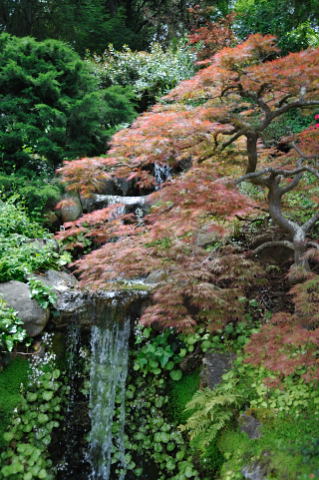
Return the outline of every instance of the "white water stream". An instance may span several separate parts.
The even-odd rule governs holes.
[[[90,480],[109,480],[112,455],[112,447],[115,446],[118,453],[121,470],[118,480],[125,480],[125,459],[124,436],[125,414],[125,386],[127,374],[128,354],[128,341],[130,330],[130,319],[119,320],[118,318],[109,318],[104,326],[93,326],[91,341],[92,354],[90,380],[90,406],[91,428],[89,436],[89,461],[91,465]],[[112,428],[116,409],[119,409],[115,418],[119,424],[115,434]]]

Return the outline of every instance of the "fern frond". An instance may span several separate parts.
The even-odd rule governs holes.
[[[214,440],[219,431],[223,429],[232,418],[236,410],[240,403],[241,395],[219,393],[217,389],[213,390],[206,388],[196,393],[186,406],[186,411],[192,412],[186,423],[181,429],[188,431],[191,442],[197,448],[202,451]]]

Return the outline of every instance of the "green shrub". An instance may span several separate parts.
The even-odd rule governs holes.
[[[134,93],[139,104],[140,110],[145,110],[148,106],[153,104],[162,96],[175,86],[182,80],[191,76],[194,74],[194,66],[195,54],[181,41],[166,50],[158,43],[151,43],[150,52],[136,52],[125,46],[121,51],[116,51],[111,44],[101,57],[96,55],[86,60],[93,66],[95,73],[100,83],[103,88],[113,85],[118,85],[123,86],[130,85]]]
[[[114,127],[119,123],[130,122],[134,116],[134,111],[126,90],[98,90],[97,82],[88,67],[70,47],[56,40],[46,40],[40,43],[29,37],[19,38],[5,34],[0,34],[0,97],[1,105],[0,128],[0,160],[5,171],[10,174],[14,169],[24,167],[40,172],[47,171],[50,166],[57,166],[63,159],[105,153],[106,143]]]
[[[42,308],[47,309],[50,305],[54,305],[56,303],[57,297],[56,293],[54,292],[52,288],[46,285],[42,281],[35,278],[31,277],[28,279],[28,283],[30,290],[31,294],[31,298],[34,298]]]
[[[185,410],[191,413],[183,429],[188,431],[190,436],[191,442],[194,447],[203,453],[212,443],[214,443],[219,432],[225,428],[230,422],[243,403],[242,397],[236,393],[219,391],[218,387],[213,390],[206,388],[195,393],[193,397],[188,403]]]
[[[10,307],[7,304],[4,300],[0,298],[0,344],[1,354],[4,350],[11,352],[15,346],[17,344],[24,341],[27,337],[27,333],[23,326],[23,321],[18,317],[16,312]]]
[[[273,121],[263,132],[263,138],[267,146],[268,145],[275,145],[283,137],[291,135],[293,133],[298,133],[302,131],[312,125],[314,121],[314,117],[315,109],[310,113],[304,113],[299,110],[291,110]]]
[[[199,388],[200,378],[198,368],[197,370],[188,374],[184,374],[181,380],[177,381],[170,381],[168,388],[169,395],[170,399],[169,407],[170,415],[173,421],[179,423],[177,424],[183,423],[187,420],[188,416],[185,410],[186,404],[190,401],[194,394]]]
[[[24,208],[20,205],[16,203],[16,198],[12,197],[9,201],[0,203],[0,281],[18,280],[22,281],[26,280],[29,274],[33,272],[45,270],[51,268],[58,269],[71,260],[68,254],[58,253],[56,243],[45,229],[37,223],[29,218]]]
[[[272,34],[278,37],[280,47],[286,55],[292,51],[299,51],[311,47],[317,46],[319,42],[318,27],[318,18],[319,10],[317,0],[308,0],[307,2],[286,0],[238,0],[235,2],[235,11],[237,14],[235,21],[235,30],[240,38],[245,38],[249,35],[258,32],[262,34]]]
[[[43,222],[44,214],[46,210],[53,209],[57,202],[61,199],[62,187],[56,180],[51,180],[47,174],[36,174],[30,170],[28,172],[22,169],[17,172],[13,172],[7,175],[5,172],[0,172],[0,191],[3,199],[12,197],[15,194],[25,206],[29,216],[39,222]]]

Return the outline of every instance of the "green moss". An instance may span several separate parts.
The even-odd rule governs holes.
[[[218,447],[228,460],[223,466],[221,473],[221,479],[228,479],[230,471],[239,474],[243,466],[251,464],[257,461],[265,464],[268,474],[277,480],[300,480],[311,478],[318,478],[319,470],[319,419],[314,415],[310,416],[310,412],[302,418],[280,417],[274,418],[263,425],[261,438],[257,439],[251,439],[244,433],[233,430],[225,430],[218,440]]]
[[[196,391],[198,390],[200,381],[199,370],[197,370],[189,374],[184,374],[181,380],[177,381],[171,381],[169,385],[170,407],[169,415],[171,416],[173,421],[180,424],[185,423],[187,419],[190,414],[185,412],[185,408],[186,404],[190,401]]]
[[[3,434],[6,430],[10,422],[13,410],[17,406],[21,399],[20,389],[21,383],[26,383],[28,374],[29,365],[27,360],[20,358],[14,358],[4,370],[0,372],[0,447],[4,445],[3,438]]]
[[[240,451],[244,452],[248,447],[250,440],[246,434],[241,432],[232,430],[226,429],[221,435],[218,441],[218,446],[221,451],[227,455],[227,454],[235,452]]]
[[[270,463],[273,470],[277,471],[279,479],[299,480],[300,476],[304,474],[314,474],[318,475],[319,471],[319,418],[313,413],[309,412],[300,418],[290,417],[278,418],[263,427],[263,434],[259,441],[259,450],[268,450],[273,452],[270,459]]]

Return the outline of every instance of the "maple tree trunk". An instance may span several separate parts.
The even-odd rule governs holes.
[[[247,144],[248,164],[246,172],[247,173],[251,173],[256,171],[257,161],[258,161],[257,146],[258,135],[256,134],[249,134],[251,135],[247,135]]]
[[[268,192],[269,211],[273,221],[287,232],[289,233],[291,238],[294,252],[294,264],[308,271],[310,270],[308,261],[304,256],[306,252],[307,246],[306,232],[303,227],[285,217],[282,212],[281,205],[282,196],[289,190],[282,189],[280,186],[280,175],[275,175],[269,178],[268,182],[269,194]]]
[[[294,252],[294,264],[299,267],[301,267],[307,271],[310,271],[310,269],[308,261],[305,257],[305,255],[307,248],[307,243],[306,236],[302,228],[300,227],[294,236],[293,240]]]

